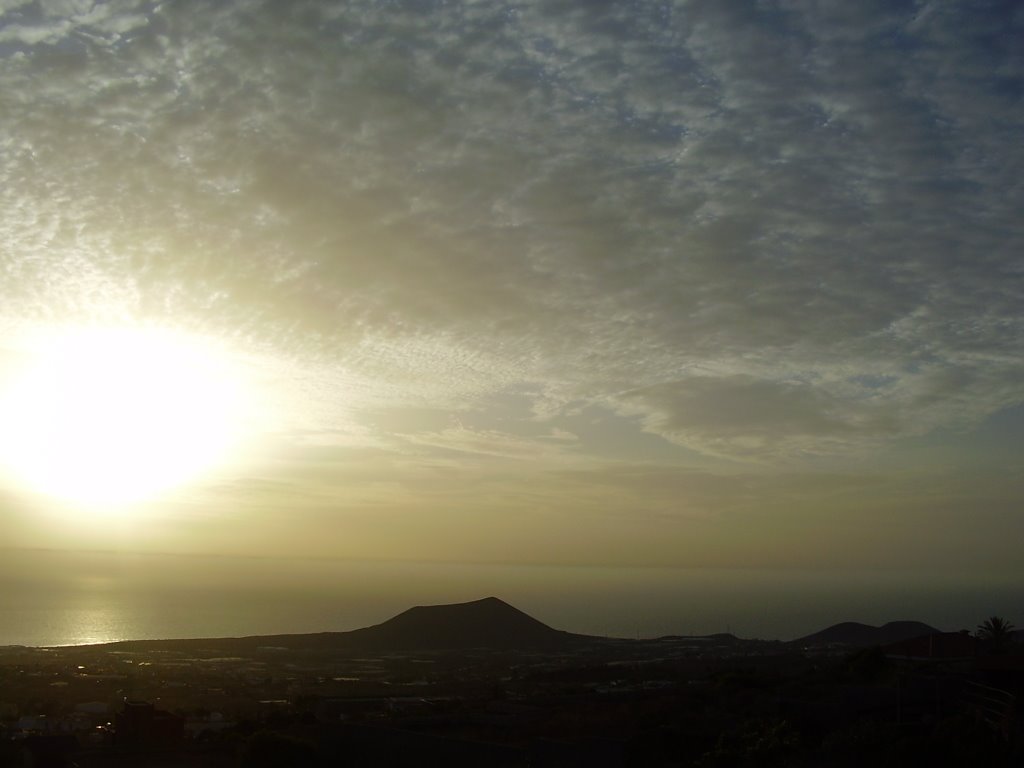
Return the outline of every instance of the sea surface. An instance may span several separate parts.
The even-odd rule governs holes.
[[[943,630],[972,629],[993,613],[1024,626],[1024,581],[992,575],[890,571],[562,567],[402,562],[311,560],[0,549],[0,645],[50,646],[152,638],[214,637],[349,630],[378,623],[414,605],[460,602],[495,595],[557,629],[604,636],[635,637],[728,632],[747,638],[794,639],[847,619],[877,625],[894,620],[919,620]]]

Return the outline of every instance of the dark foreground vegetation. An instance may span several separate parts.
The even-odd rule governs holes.
[[[360,641],[355,648],[301,637],[267,639],[144,642],[51,649],[9,648],[0,650],[0,766],[227,766],[243,768],[290,766],[702,766],[1010,766],[1023,764],[1024,740],[1016,706],[1024,690],[1024,649],[1009,636],[998,638],[937,633],[884,646],[854,647],[833,642],[818,645],[740,640],[729,635],[638,641],[609,640],[561,634],[560,642],[515,617],[538,641],[516,649],[506,636],[496,647],[416,648],[415,638],[396,634],[376,652]],[[452,632],[445,642],[460,646],[460,632]],[[427,631],[406,620],[408,632]]]

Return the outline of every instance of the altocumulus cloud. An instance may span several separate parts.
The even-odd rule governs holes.
[[[595,403],[679,444],[716,456],[767,457],[828,453],[950,426],[968,427],[1022,399],[1022,188],[1019,184],[1024,16],[1014,3],[592,2],[98,2],[0,2],[0,293],[4,323],[94,318],[168,320],[244,340],[308,373],[325,403],[319,426],[330,427],[332,390],[343,388],[348,416],[390,408],[482,409],[494,394],[515,390],[535,399],[530,419],[548,419]],[[437,433],[435,443],[502,453],[513,438],[485,431]]]

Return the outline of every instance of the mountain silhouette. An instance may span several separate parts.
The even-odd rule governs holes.
[[[553,629],[496,597],[488,597],[475,601],[452,604],[413,607],[380,624],[342,634],[339,638],[343,646],[402,650],[409,649],[459,649],[480,647],[506,649],[553,647],[586,637]]]
[[[862,647],[895,643],[939,632],[934,628],[924,623],[913,621],[894,621],[878,627],[855,622],[844,622],[829,627],[816,633],[791,641],[799,645],[816,645],[839,644]]]
[[[213,648],[219,652],[250,653],[261,648],[286,648],[291,650],[388,652],[393,651],[490,649],[499,650],[561,650],[608,639],[556,630],[496,597],[489,597],[469,602],[413,607],[379,624],[346,632],[326,632],[303,634],[283,634],[228,638],[200,638],[169,640],[138,640],[109,643],[105,647],[136,650],[155,649],[201,653]],[[799,646],[837,644],[852,646],[888,645],[938,632],[922,622],[898,621],[879,627],[853,622],[845,622],[790,642]],[[728,633],[697,638],[668,637],[661,640],[700,640],[721,645],[744,642]]]
[[[554,629],[495,597],[488,597],[471,602],[413,607],[380,624],[347,632],[326,632],[303,634],[263,635],[250,637],[122,641],[105,645],[125,649],[197,650],[215,644],[217,648],[234,652],[250,652],[260,647],[280,647],[295,650],[351,650],[372,651],[457,650],[484,648],[500,650],[553,650],[596,639]]]

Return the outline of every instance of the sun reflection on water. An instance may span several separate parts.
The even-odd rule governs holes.
[[[121,612],[108,605],[98,605],[87,607],[73,607],[50,617],[52,636],[62,638],[61,645],[78,645],[107,643],[130,639],[125,619]],[[56,624],[63,626],[52,626]]]

